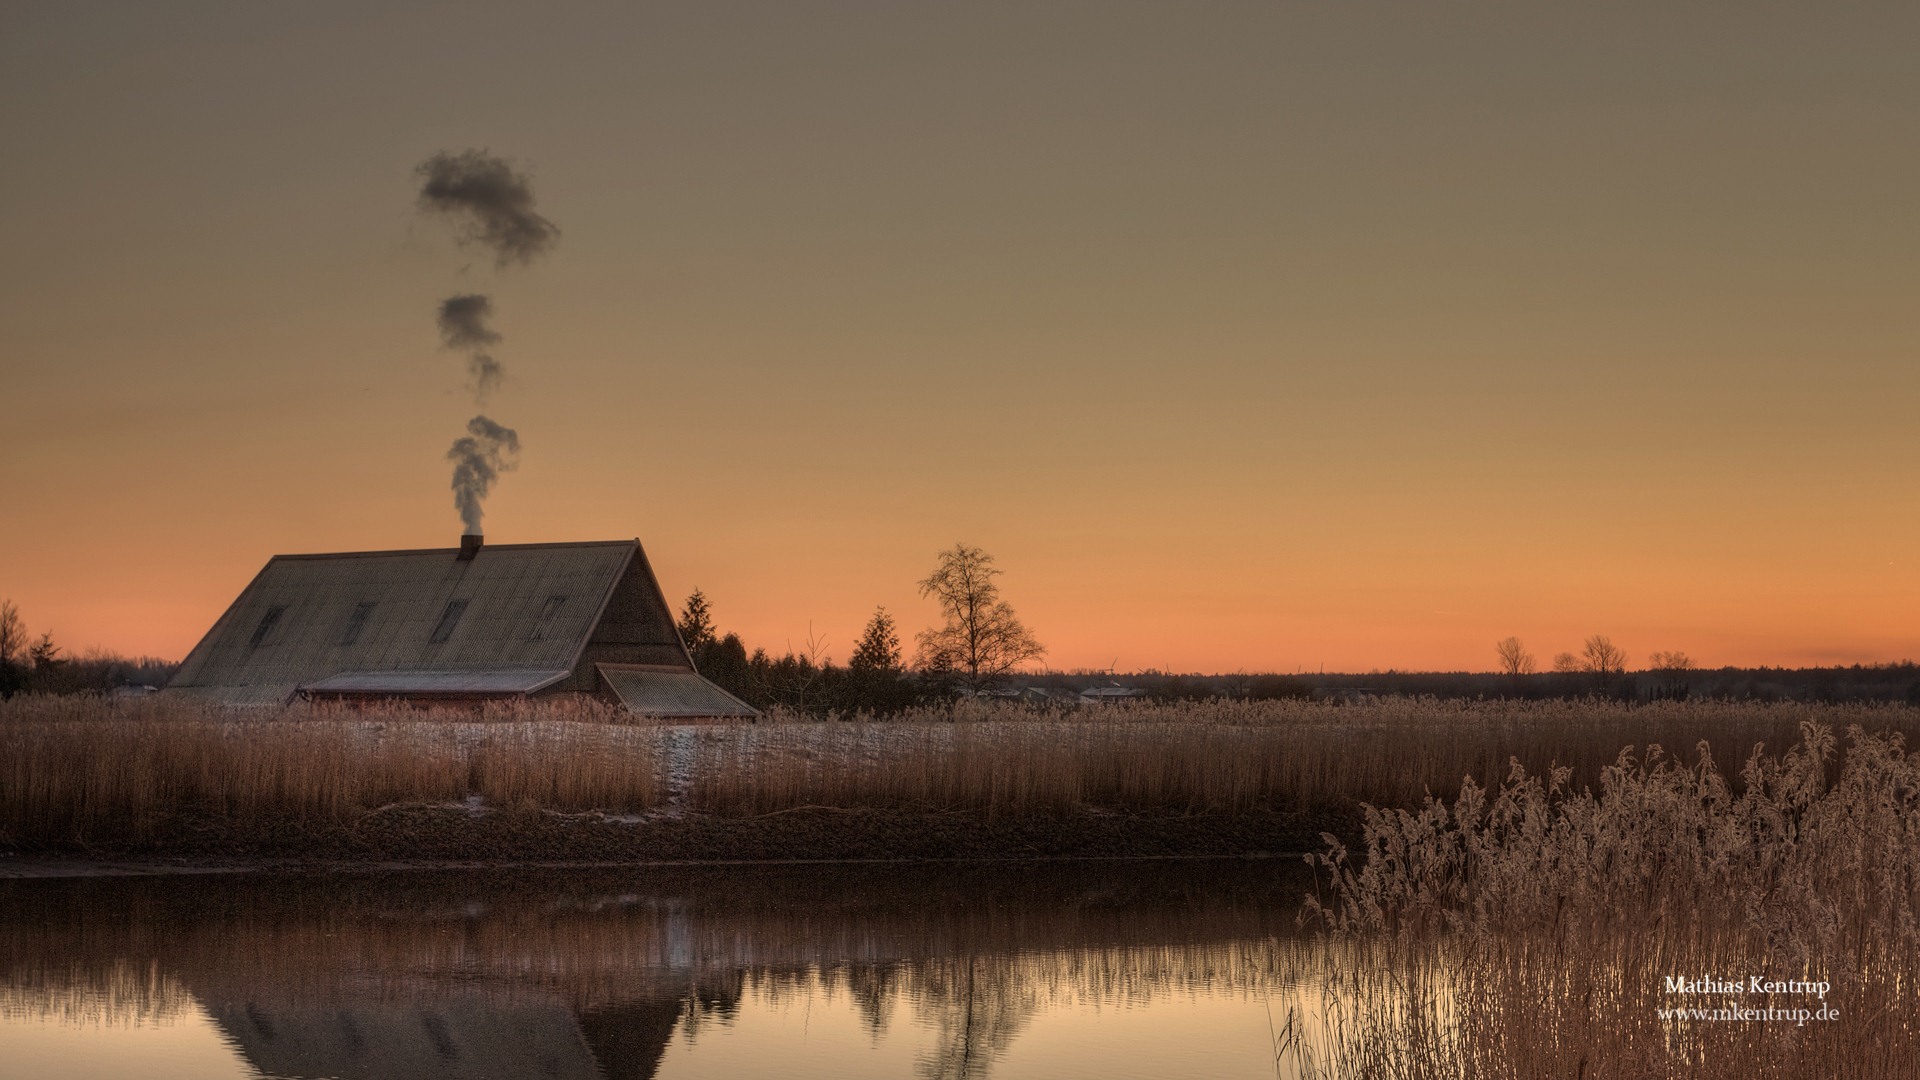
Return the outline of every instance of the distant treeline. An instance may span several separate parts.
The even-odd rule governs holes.
[[[1653,670],[1601,675],[1582,673],[1553,673],[1518,676],[1470,675],[1403,676],[1409,687],[1420,686],[1422,679],[1433,679],[1436,686],[1452,679],[1462,680],[1462,690],[1408,689],[1404,693],[1430,693],[1439,696],[1494,696],[1542,698],[1597,695],[1632,701],[1705,699],[1768,702],[1901,702],[1920,705],[1920,666],[1910,661],[1895,664],[1808,668],[1731,668],[1680,671]],[[1510,681],[1503,691],[1483,692],[1463,688],[1475,684],[1497,684]]]
[[[1883,702],[1920,704],[1920,664],[1908,663],[1822,668],[1675,668],[1640,671],[1562,671],[1520,674],[1452,672],[1178,674],[1157,671],[1009,674],[981,692],[985,696],[1042,706],[1077,704],[1086,690],[1119,690],[1146,702],[1312,699],[1351,701],[1388,696],[1498,700],[1602,699],[1625,702],[1712,700],[1759,702]],[[696,590],[680,617],[680,629],[701,674],[756,707],[781,706],[799,711],[884,714],[951,699],[969,691],[953,674],[906,668],[893,620],[881,609],[867,625],[846,667],[819,659],[817,646],[775,655],[715,630],[707,600]]]
[[[1534,700],[1596,698],[1626,702],[1705,700],[1829,703],[1872,702],[1920,704],[1920,663],[1808,668],[1659,669],[1640,671],[1560,671],[1520,674],[1441,672],[1177,674],[1157,671],[1009,674],[981,691],[982,695],[1043,706],[1076,704],[1085,690],[1121,690],[1149,702],[1309,699],[1352,701],[1385,696]],[[701,674],[757,708],[779,706],[802,712],[885,715],[971,693],[958,673],[910,669],[905,663],[895,623],[884,610],[875,611],[845,666],[823,659],[816,643],[775,655],[715,628],[707,601],[696,591],[681,613],[678,626]],[[71,656],[46,633],[30,638],[13,604],[0,601],[0,699],[20,693],[103,693],[165,686],[181,664],[152,657],[127,657],[95,650]]]
[[[1766,667],[1612,673],[1564,672],[1511,675],[1485,673],[1253,674],[1199,674],[1087,672],[1011,675],[981,695],[1041,706],[1079,705],[1086,690],[1121,690],[1143,702],[1314,699],[1348,703],[1389,696],[1500,700],[1600,699],[1630,703],[1699,700],[1770,703],[1834,703],[1867,702],[1920,704],[1920,664],[1902,663],[1888,665],[1791,669]],[[700,673],[757,707],[782,706],[804,712],[886,713],[947,700],[967,692],[950,679],[905,669],[842,667],[790,652],[775,658],[760,648],[750,652],[736,635],[729,635],[694,652]]]
[[[906,669],[895,622],[883,609],[875,611],[844,668],[821,657],[822,647],[811,640],[802,652],[789,648],[777,658],[763,648],[750,649],[736,633],[720,633],[713,622],[710,604],[698,589],[688,599],[678,620],[678,629],[701,675],[759,709],[780,706],[803,712],[894,713],[919,703],[951,696],[955,688],[949,679],[916,674]]]
[[[126,687],[163,687],[178,669],[179,663],[150,657],[130,658],[94,649],[72,657],[46,631],[31,639],[14,603],[0,599],[0,700],[22,693],[66,694],[111,692]]]
[[[1283,686],[1299,696],[1348,701],[1373,696],[1421,696],[1445,699],[1512,699],[1531,700],[1597,698],[1627,702],[1680,701],[1696,699],[1762,702],[1875,702],[1920,704],[1920,664],[1907,663],[1811,668],[1745,668],[1508,674],[1464,672],[1385,672],[1361,674],[1324,673],[1289,675],[1202,675],[1165,673],[1045,675],[1022,680],[1027,684],[1078,689],[1109,684],[1136,689],[1157,700],[1284,696],[1276,691]]]

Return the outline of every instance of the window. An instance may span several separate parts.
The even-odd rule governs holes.
[[[343,647],[357,643],[373,610],[376,606],[376,602],[359,602],[350,616],[339,642]]]
[[[528,640],[537,641],[546,639],[550,634],[554,623],[567,598],[563,595],[553,595],[548,597],[530,633]]]
[[[430,643],[444,643],[450,638],[468,604],[468,600],[453,600],[448,603],[437,625],[430,636]]]
[[[276,605],[270,607],[263,615],[251,637],[250,648],[257,648],[265,644],[270,644],[269,638],[280,622],[286,610],[285,605]]]

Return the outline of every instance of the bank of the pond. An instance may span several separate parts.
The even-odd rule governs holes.
[[[463,804],[406,804],[386,807],[343,821],[264,816],[236,819],[191,815],[173,816],[144,838],[88,837],[84,840],[14,847],[0,863],[50,858],[117,862],[145,860],[275,860],[353,862],[435,861],[636,863],[679,862],[1219,857],[1294,853],[1323,849],[1322,833],[1353,836],[1359,828],[1356,814],[1267,810],[1205,813],[1083,811],[1048,815],[992,816],[975,813],[803,807],[759,816],[739,817],[686,812],[633,815],[494,809]]]
[[[130,701],[33,698],[0,702],[0,852],[122,858],[369,860],[670,861],[1196,857],[1324,850],[1323,832],[1357,843],[1362,804],[1412,809],[1430,794],[1451,800],[1467,777],[1504,778],[1517,762],[1539,775],[1564,767],[1568,791],[1596,787],[1626,747],[1689,747],[1716,761],[1744,761],[1756,745],[1790,747],[1808,722],[1835,732],[1857,727],[1920,739],[1920,709],[1897,707],[1683,703],[1390,701],[1352,707],[1306,702],[1217,702],[1044,711],[966,701],[884,720],[771,717],[761,724],[673,725],[627,722],[582,702],[518,703],[465,711],[386,707],[232,710],[164,694]]]

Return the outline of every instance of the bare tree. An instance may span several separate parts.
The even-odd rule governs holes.
[[[1581,660],[1571,652],[1561,652],[1556,654],[1553,660],[1553,671],[1561,673],[1569,673],[1582,671]]]
[[[19,616],[17,606],[10,600],[0,601],[0,699],[8,698],[24,689],[27,673],[25,663],[28,634]]]
[[[27,647],[28,634],[20,618],[16,605],[10,600],[0,600],[0,664],[8,664],[16,662]]]
[[[1676,672],[1689,671],[1695,669],[1695,662],[1685,653],[1677,650],[1664,652],[1656,651],[1650,655],[1650,667],[1655,670],[1666,672]]]
[[[1615,646],[1607,636],[1596,634],[1586,639],[1582,654],[1582,666],[1585,671],[1599,674],[1622,673],[1626,668],[1627,656],[1625,651]]]
[[[977,691],[999,680],[1024,662],[1044,655],[1045,649],[1016,616],[1012,607],[1000,598],[993,578],[1001,573],[985,551],[961,544],[939,553],[936,567],[930,576],[918,583],[921,595],[937,599],[946,625],[918,634],[918,664],[928,671],[956,674],[967,689]]]
[[[1524,645],[1520,639],[1511,636],[1496,643],[1496,651],[1503,673],[1518,676],[1535,672],[1535,659],[1532,654],[1525,651]]]

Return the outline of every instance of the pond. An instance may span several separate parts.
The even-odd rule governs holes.
[[[44,1080],[115,1077],[483,1078],[908,1077],[1272,1077],[1284,1002],[1313,978],[1314,960],[1295,919],[1308,881],[1294,860],[1225,860],[220,874],[0,880],[0,1078]]]

